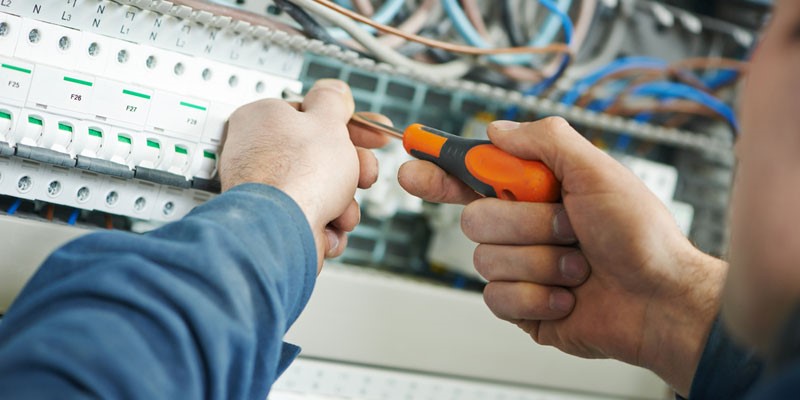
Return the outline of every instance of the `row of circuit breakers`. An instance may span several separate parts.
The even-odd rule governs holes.
[[[239,106],[261,98],[279,97],[284,90],[299,91],[302,56],[255,40],[245,41],[231,32],[102,0],[35,3],[5,0],[0,5],[0,194],[23,199],[36,200],[87,210],[93,210],[145,220],[165,221],[176,220],[220,190],[215,171],[227,117]],[[275,74],[247,66],[256,53],[263,64],[281,68]],[[219,61],[227,56],[232,62]]]

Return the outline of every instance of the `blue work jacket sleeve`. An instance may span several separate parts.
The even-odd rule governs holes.
[[[736,344],[725,330],[721,321],[717,319],[713,325],[694,377],[690,393],[689,400],[722,399],[727,399],[731,400],[745,398],[760,377],[764,368],[764,362],[751,351]]]
[[[283,336],[307,303],[316,279],[317,257],[312,233],[303,212],[287,195],[272,187],[248,183],[235,188],[202,205],[181,220],[144,235],[109,231],[93,233],[71,242],[52,254],[28,283],[0,323],[0,399],[32,398],[187,399],[265,399],[271,385],[300,349],[282,342]]]

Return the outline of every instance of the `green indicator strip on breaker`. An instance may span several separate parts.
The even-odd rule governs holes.
[[[146,141],[148,147],[151,147],[156,149],[160,149],[160,145],[158,142],[151,140],[148,139],[147,142]]]
[[[205,158],[208,158],[214,160],[217,158],[215,153],[209,151],[205,151],[204,149],[203,154]]]
[[[146,94],[125,89],[124,88],[123,93],[124,94],[148,100],[151,99],[151,96]]]
[[[73,132],[73,127],[67,124],[61,123],[58,124],[58,129],[64,131],[71,133]]]
[[[175,152],[181,154],[187,155],[188,154],[188,150],[186,148],[182,147],[176,145],[175,148]]]
[[[33,72],[29,69],[23,68],[8,64],[2,64],[2,68],[24,73],[26,74],[30,74]]]
[[[128,144],[132,144],[132,140],[131,139],[127,137],[122,135],[118,135],[118,141],[124,143]]]
[[[42,126],[43,124],[43,123],[42,119],[33,116],[29,116],[28,118],[28,122],[35,125]]]
[[[68,82],[82,85],[90,87],[94,86],[92,82],[91,82],[65,76],[64,81]]]
[[[89,135],[92,136],[102,138],[102,133],[100,130],[89,128],[88,131]]]
[[[183,106],[199,110],[204,111],[208,110],[207,109],[206,107],[201,106],[186,102],[180,102],[180,105]]]
[[[0,111],[0,119],[3,119],[10,120],[11,118],[12,117],[10,113],[2,111]]]

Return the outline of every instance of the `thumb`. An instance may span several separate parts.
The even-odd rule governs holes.
[[[576,171],[604,171],[604,168],[616,168],[617,164],[611,157],[598,149],[571,127],[565,119],[558,117],[550,117],[538,121],[523,123],[519,123],[512,121],[493,121],[488,128],[488,134],[491,141],[502,150],[523,159],[541,161],[551,169],[557,178],[563,185],[567,184],[566,180]]]
[[[305,96],[302,105],[303,112],[317,116],[326,121],[346,123],[350,120],[355,109],[355,103],[350,88],[345,82],[334,79],[321,79],[315,83]]]

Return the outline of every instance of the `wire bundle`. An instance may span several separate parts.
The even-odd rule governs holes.
[[[469,0],[275,0],[276,4],[284,9],[303,29],[306,34],[325,42],[352,49],[397,67],[409,74],[443,82],[466,77],[498,84],[485,71],[494,71],[504,77],[504,86],[519,89],[524,95],[554,98],[567,105],[573,105],[647,121],[674,114],[717,118],[726,121],[736,132],[738,125],[731,107],[718,97],[721,90],[736,82],[745,70],[745,62],[720,58],[697,58],[674,63],[651,57],[618,57],[628,29],[623,16],[615,15],[617,9],[597,0],[503,0],[491,1]],[[605,43],[600,44],[597,55],[581,61],[571,69],[571,63],[590,40],[593,26],[608,25]],[[504,118],[518,119],[520,110],[510,107]],[[608,23],[598,23],[604,17]]]
[[[526,46],[496,47],[481,39],[476,42],[467,41],[467,45],[454,44],[452,40],[444,41],[418,34],[425,30],[424,22],[420,25],[425,16],[413,13],[406,22],[410,22],[415,17],[413,26],[401,23],[397,28],[386,23],[398,15],[405,1],[388,1],[380,7],[373,18],[368,17],[329,0],[281,0],[285,3],[293,3],[319,18],[336,27],[331,36],[344,38],[343,32],[350,36],[362,48],[379,60],[405,68],[416,74],[436,77],[445,80],[463,77],[475,66],[481,63],[499,64],[503,65],[517,64],[531,60],[533,54],[565,54],[562,71],[568,63],[570,50],[567,43],[550,43],[544,46],[537,46],[535,40]],[[413,58],[401,53],[375,35],[376,31],[401,38],[405,41],[418,43],[431,48],[444,50],[457,55],[453,60],[442,63],[429,63],[419,60],[429,58],[422,55]],[[475,40],[475,29],[462,8],[452,0],[443,0],[442,4],[456,30]],[[568,15],[562,12],[561,15],[568,37],[572,35],[572,25]],[[423,2],[420,8],[426,8],[429,14],[434,14],[435,2]],[[541,0],[557,10],[561,11],[549,0]]]
[[[595,111],[606,112],[621,115],[633,115],[637,121],[649,122],[659,114],[675,113],[705,116],[722,119],[730,126],[734,135],[738,133],[738,123],[733,110],[730,106],[715,96],[718,91],[736,80],[746,69],[746,64],[740,61],[709,58],[688,59],[672,64],[660,59],[648,57],[629,57],[618,59],[576,81],[570,90],[566,91],[560,100],[563,104],[583,106]],[[629,107],[626,102],[633,103],[630,99],[639,99],[636,103],[643,104],[642,98],[647,98],[656,102],[655,106],[649,104],[644,107]],[[697,76],[692,69],[718,69],[718,72],[707,77]],[[599,99],[594,98],[596,90],[604,87],[609,94]]]

